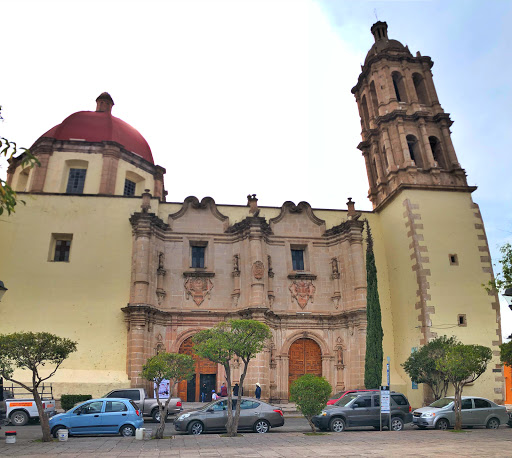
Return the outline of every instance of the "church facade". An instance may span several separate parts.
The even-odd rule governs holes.
[[[430,395],[424,387],[412,384],[400,365],[416,349],[438,335],[454,335],[463,342],[491,346],[494,358],[485,374],[467,391],[502,403],[504,378],[498,355],[501,336],[498,298],[480,287],[494,275],[482,218],[470,195],[476,188],[468,185],[450,138],[450,117],[440,106],[431,74],[431,58],[412,53],[398,41],[387,38],[387,23],[378,22],[371,29],[375,39],[353,91],[361,116],[362,140],[359,146],[366,164],[373,212],[360,212],[349,197],[346,210],[313,209],[307,202],[285,202],[280,208],[260,206],[256,195],[247,196],[247,206],[219,205],[210,197],[189,197],[182,203],[167,202],[164,181],[165,170],[154,163],[151,149],[138,131],[112,115],[113,100],[106,92],[98,97],[96,112],[76,112],[39,138],[31,149],[42,165],[30,170],[14,159],[8,170],[8,181],[27,201],[13,215],[0,217],[0,277],[9,289],[1,304],[8,311],[0,326],[0,332],[49,331],[78,341],[78,351],[67,360],[53,379],[57,394],[78,392],[100,396],[113,388],[147,386],[139,375],[145,360],[162,350],[192,354],[193,335],[229,318],[250,318],[264,322],[272,329],[272,340],[250,365],[246,395],[259,381],[265,400],[286,401],[291,382],[306,372],[325,376],[335,391],[363,387],[366,331],[366,242],[369,226],[373,239],[384,333],[384,354],[391,357],[391,387],[406,394],[415,407]],[[225,377],[221,367],[196,357],[196,376],[179,384],[179,397],[189,401],[198,400],[201,385],[218,389]],[[240,362],[233,361],[234,383],[240,375]]]

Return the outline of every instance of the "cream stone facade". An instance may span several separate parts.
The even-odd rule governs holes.
[[[437,335],[455,335],[463,342],[491,346],[495,358],[486,373],[468,391],[503,403],[503,375],[498,356],[501,332],[498,300],[481,287],[493,274],[483,222],[450,139],[451,120],[438,103],[431,72],[432,61],[387,38],[387,24],[377,22],[372,28],[376,41],[369,53],[353,91],[362,117],[362,152],[367,167],[373,212],[358,212],[350,198],[344,210],[312,209],[307,202],[286,202],[279,208],[260,206],[255,195],[249,195],[247,206],[217,205],[211,197],[189,197],[182,203],[167,202],[163,181],[165,170],[154,164],[150,148],[137,131],[111,115],[113,101],[106,92],[98,98],[96,112],[77,112],[39,138],[32,148],[42,166],[23,170],[20,161],[12,161],[7,179],[26,201],[13,215],[0,217],[0,277],[10,289],[1,303],[6,310],[0,332],[49,331],[78,341],[78,351],[63,364],[53,379],[56,394],[85,392],[97,397],[116,387],[148,385],[139,377],[143,363],[158,351],[191,352],[191,336],[228,318],[251,318],[267,323],[272,331],[272,340],[251,364],[246,382],[246,395],[259,381],[265,399],[288,400],[289,383],[305,372],[325,376],[335,390],[363,387],[366,331],[366,274],[365,259],[367,223],[373,236],[384,333],[384,355],[392,357],[391,386],[407,395],[415,407],[431,395],[422,387],[415,387],[400,366],[410,353]],[[203,382],[218,389],[224,378],[222,367],[197,359],[195,378],[180,383],[179,394],[185,400],[197,400]],[[233,361],[234,381],[239,379],[240,365]],[[116,122],[119,130],[108,130]]]

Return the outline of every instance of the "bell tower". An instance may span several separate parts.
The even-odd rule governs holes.
[[[442,190],[473,191],[475,187],[468,187],[465,172],[460,165],[452,143],[449,129],[452,123],[449,114],[444,112],[439,102],[431,73],[433,62],[430,57],[423,56],[418,52],[414,57],[406,46],[402,45],[399,41],[388,38],[386,22],[379,21],[370,28],[375,41],[367,55],[356,85],[351,89],[356,99],[361,120],[362,141],[358,146],[365,159],[369,183],[369,198],[372,202],[374,209],[378,209],[402,188]]]

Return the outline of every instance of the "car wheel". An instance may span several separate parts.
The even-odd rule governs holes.
[[[131,425],[124,425],[120,428],[120,432],[121,436],[126,437],[130,437],[135,435],[135,428]]]
[[[345,429],[345,422],[343,419],[339,418],[335,418],[330,421],[329,426],[330,431],[337,432],[343,432]]]
[[[21,411],[15,411],[15,412],[11,414],[10,419],[11,423],[15,426],[23,426],[28,423],[29,419],[29,417],[27,413],[23,411],[19,410]]]
[[[402,431],[404,427],[404,423],[402,419],[399,417],[393,417],[391,420],[391,430],[396,431]]]
[[[438,420],[435,426],[436,429],[441,430],[447,430],[449,426],[449,422],[445,419],[441,419],[439,420]]]
[[[159,409],[154,409],[151,415],[154,422],[159,423],[160,423],[160,413]]]
[[[270,426],[268,422],[265,420],[258,420],[254,425],[254,432],[259,433],[266,433],[270,430]]]
[[[489,419],[486,425],[486,428],[489,429],[498,429],[500,425],[500,423],[498,419],[496,418],[493,418]]]
[[[204,428],[202,423],[198,421],[192,421],[188,427],[188,430],[189,434],[198,435],[202,434]]]
[[[51,433],[54,438],[58,438],[58,431],[61,429],[67,429],[67,427],[62,425],[57,425],[52,429]]]

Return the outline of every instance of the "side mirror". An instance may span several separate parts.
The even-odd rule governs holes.
[[[210,413],[214,412],[214,409],[212,408],[208,408],[210,409],[205,410]]]

